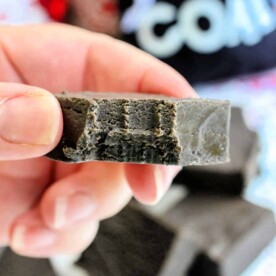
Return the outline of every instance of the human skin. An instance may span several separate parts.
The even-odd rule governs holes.
[[[168,188],[179,167],[97,162],[78,164],[66,164],[53,161],[41,156],[49,152],[57,145],[63,129],[61,109],[56,99],[52,94],[63,90],[74,91],[89,90],[94,91],[134,92],[160,94],[177,97],[196,97],[195,93],[183,77],[166,65],[140,50],[105,35],[92,33],[75,27],[59,24],[12,27],[0,27],[0,180],[0,247],[8,245],[19,254],[38,257],[45,257],[57,254],[72,254],[80,252],[88,246],[95,237],[100,220],[112,216],[121,210],[133,196],[142,203],[154,204],[161,198]]]

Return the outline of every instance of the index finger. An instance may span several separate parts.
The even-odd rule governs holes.
[[[194,97],[195,93],[185,79],[173,69],[147,54],[123,42],[104,35],[89,32],[75,27],[59,24],[50,24],[46,25],[39,25],[15,27],[0,27],[0,53],[8,60],[0,65],[0,81],[17,81],[41,87],[53,92],[59,92],[63,90],[76,91],[84,90],[126,92],[142,92],[163,94],[176,97]]]

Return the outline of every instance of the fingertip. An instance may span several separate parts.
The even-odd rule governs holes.
[[[37,256],[41,248],[46,248],[51,246],[56,242],[58,238],[57,234],[50,229],[46,227],[42,219],[38,209],[33,209],[18,217],[14,222],[10,229],[10,240],[9,244],[13,251],[20,255],[29,256]]]
[[[43,155],[52,150],[58,143],[61,137],[63,129],[63,124],[61,108],[56,98],[49,92],[40,88],[25,85],[15,84],[10,84],[0,83],[0,160],[11,160],[31,158]]]
[[[52,229],[61,230],[80,222],[83,221],[92,219],[93,215],[97,212],[98,205],[96,200],[92,200],[94,199],[89,190],[88,191],[86,185],[80,180],[85,178],[83,174],[76,173],[60,180],[49,187],[44,194],[41,200],[39,207],[41,215],[46,225]],[[80,182],[85,185],[79,185]]]
[[[28,220],[20,219],[21,220],[15,223],[11,231],[10,246],[14,252],[20,255],[31,257],[38,257],[43,258],[59,254],[78,254],[88,247],[94,239],[98,231],[99,225],[98,221],[84,221],[75,224],[68,228],[59,231],[50,228],[44,224],[42,220],[38,222]]]
[[[82,165],[79,171],[52,184],[45,192],[41,200],[40,209],[43,219],[48,226],[54,229],[63,229],[75,223],[86,219],[99,220],[105,219],[114,215],[120,211],[129,201],[131,197],[131,192],[125,177],[124,170],[122,164],[114,163],[95,162]]]
[[[161,63],[154,67],[149,70],[145,71],[144,75],[141,80],[140,91],[161,94],[166,95],[171,97],[182,98],[193,98],[198,97],[196,92],[184,77],[177,72],[177,71],[166,64]]]
[[[166,192],[171,184],[173,179],[180,169],[180,167],[176,166],[153,165],[127,164],[125,167],[125,171],[128,182],[133,192],[135,198],[140,202],[147,205],[154,205],[159,202]]]
[[[61,196],[57,197],[54,201],[54,206],[53,210],[52,219],[49,218],[48,221],[52,228],[57,229],[62,229],[68,226],[83,220],[91,218],[93,214],[97,209],[97,205],[88,194],[77,192],[75,194],[67,196]]]
[[[68,189],[69,190],[63,189],[62,185],[58,184],[61,183],[58,181],[49,187],[44,193],[39,205],[40,214],[41,214],[43,220],[47,226],[53,229],[57,229],[61,228],[61,221],[64,221],[65,215],[65,213],[67,209],[67,207],[64,200],[63,200],[67,194],[72,192],[70,182],[69,182],[67,187]]]
[[[55,232],[43,225],[39,225],[17,224],[13,229],[11,237],[11,241],[10,245],[13,250],[14,251],[21,255],[28,255],[37,256],[41,255],[41,252],[49,250],[58,240],[59,236],[57,232]]]

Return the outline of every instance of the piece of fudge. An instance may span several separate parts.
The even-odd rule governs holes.
[[[198,251],[194,244],[186,239],[180,241],[177,237],[177,234],[174,229],[166,225],[160,220],[130,205],[113,218],[101,222],[99,232],[95,240],[84,252],[77,264],[85,269],[90,276],[94,275],[101,276],[119,276],[123,275],[140,276],[140,275],[147,276],[159,275],[161,268],[168,258],[172,259],[172,263],[175,264],[175,271],[187,271],[195,257],[195,255]],[[181,261],[177,262],[180,256],[182,256]],[[176,274],[170,274],[169,276]]]
[[[197,195],[189,196],[164,215],[164,222],[174,228],[180,233],[179,237],[184,238],[192,242],[200,248],[194,259],[192,264],[188,270],[187,274],[175,273],[173,275],[178,276],[182,275],[197,276],[203,276],[207,275],[218,276],[233,276],[240,275],[247,267],[275,237],[276,231],[275,219],[272,211],[253,204],[239,197],[231,197],[219,195]],[[160,274],[163,276],[171,274]]]
[[[192,165],[214,164],[228,161],[229,128],[230,106],[228,101],[196,99],[177,99],[150,94],[128,93],[102,93],[83,92],[79,93],[63,93],[56,96],[60,103],[63,112],[64,130],[60,144],[47,156],[54,159],[67,162],[80,162],[96,160],[108,161],[142,163],[151,163],[171,165]]]
[[[258,164],[259,142],[257,133],[249,129],[246,125],[243,118],[242,110],[236,107],[231,109],[230,134],[230,162],[222,164],[203,166],[198,167],[194,166],[184,167],[174,180],[174,183],[185,185],[191,193],[199,193],[220,194],[237,195],[241,194],[244,188],[252,178],[253,178],[259,173]]]
[[[250,203],[239,197],[232,197],[192,194],[172,205],[169,209],[165,208],[161,213],[152,212],[144,207],[133,202],[114,217],[101,222],[99,232],[95,240],[83,253],[76,266],[85,270],[83,275],[112,276],[130,275],[157,276],[203,276],[207,275],[218,276],[233,276],[240,275],[269,242],[275,238],[275,221],[273,213],[268,210]],[[55,275],[47,259],[35,259],[18,256],[7,248],[0,259],[0,275],[36,275],[40,274],[47,275]]]
[[[85,269],[89,275],[108,276],[134,275],[157,276],[210,276],[233,276],[240,275],[247,267],[275,237],[276,229],[274,216],[271,211],[253,204],[239,197],[230,197],[219,195],[201,195],[196,194],[188,196],[171,208],[159,215],[155,215],[140,205],[131,203],[126,208],[113,218],[102,221],[100,227],[99,232],[95,240],[85,251],[77,264]]]

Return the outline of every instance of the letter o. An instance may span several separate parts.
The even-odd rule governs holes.
[[[164,24],[172,22],[176,17],[176,8],[170,4],[166,3],[158,3],[144,15],[145,17],[138,30],[136,34],[136,38],[139,46],[143,49],[159,58],[168,58],[172,56],[178,52],[182,47],[182,40],[180,37],[179,31],[177,26],[173,26],[168,29],[162,37],[159,37],[154,34],[154,26],[159,23]]]
[[[202,0],[189,0],[181,5],[179,9],[178,20],[179,29],[180,29],[183,37],[185,37],[186,41],[188,47],[197,52],[206,54],[214,52],[222,48],[225,43],[224,26],[225,28],[225,12],[224,5],[220,2],[216,0],[208,0],[210,1]],[[203,17],[206,18],[210,21],[210,26],[208,30],[202,30],[198,24],[198,20]]]

